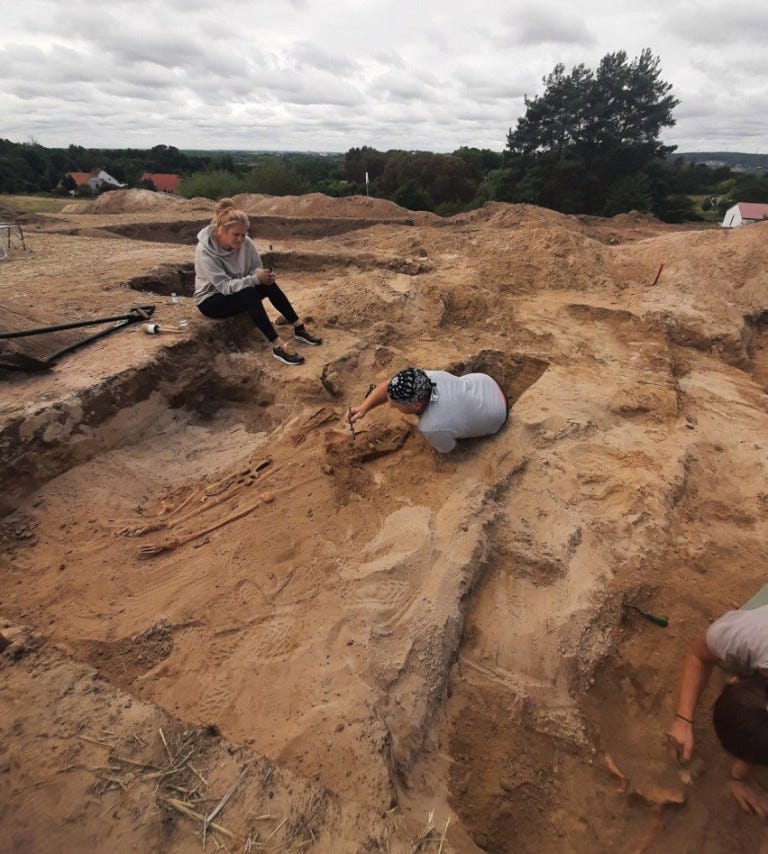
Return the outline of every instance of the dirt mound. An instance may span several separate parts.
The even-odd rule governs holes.
[[[308,218],[342,218],[377,221],[405,221],[422,224],[441,221],[440,217],[426,212],[414,212],[401,207],[388,200],[362,196],[335,198],[318,193],[281,197],[258,194],[238,194],[232,198],[239,208],[254,216],[265,217]],[[64,207],[62,214],[106,214],[156,212],[181,212],[187,210],[212,210],[215,203],[208,199],[197,197],[188,200],[178,196],[146,190],[132,189],[110,191],[102,194],[93,201],[74,202]]]
[[[240,194],[234,197],[236,205],[247,212],[257,215],[276,215],[290,217],[321,217],[332,218],[339,217],[369,219],[385,221],[396,220],[410,220],[422,223],[441,220],[436,215],[425,212],[414,212],[401,207],[388,200],[358,195],[340,198],[333,198],[317,192],[305,195],[280,197],[258,194]]]
[[[450,221],[458,225],[470,224],[479,225],[484,224],[500,228],[543,227],[553,227],[566,228],[573,225],[575,218],[558,212],[526,204],[509,204],[498,202],[488,202],[481,209],[455,215]]]
[[[187,210],[210,209],[213,205],[212,201],[202,198],[186,199],[175,195],[142,189],[130,189],[104,192],[92,201],[72,203],[63,209],[61,213],[78,214],[105,214],[182,211]]]
[[[481,209],[456,215],[450,220],[453,224],[470,227],[486,226],[511,229],[532,228],[559,229],[574,232],[594,240],[613,245],[644,239],[648,237],[677,230],[691,232],[691,225],[675,226],[667,225],[651,215],[633,211],[608,218],[583,215],[568,215],[531,205],[491,202],[485,204]],[[701,224],[698,228],[705,230],[718,228],[710,224]]]

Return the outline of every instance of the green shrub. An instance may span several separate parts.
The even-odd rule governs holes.
[[[307,180],[301,176],[294,166],[277,157],[273,157],[257,163],[246,173],[243,179],[245,192],[256,193],[278,196],[291,195],[300,195],[311,192],[312,188]]]
[[[402,184],[397,189],[392,198],[393,201],[400,206],[415,211],[431,211],[433,207],[432,201],[428,193],[413,179],[409,178]]]
[[[214,200],[232,196],[245,191],[242,179],[224,170],[215,170],[208,172],[197,172],[181,180],[177,189],[177,194],[187,198],[202,197]]]
[[[632,210],[646,213],[651,210],[652,198],[650,183],[646,175],[636,173],[619,179],[611,186],[606,195],[606,200],[601,215],[609,217]]]

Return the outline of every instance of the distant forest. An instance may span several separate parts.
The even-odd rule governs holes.
[[[153,189],[139,180],[144,172],[174,173],[183,176],[178,193],[186,197],[200,196],[215,199],[244,192],[295,196],[317,191],[335,197],[363,194],[389,199],[408,209],[432,211],[444,217],[479,207],[489,201],[530,201],[569,213],[595,213],[609,215],[633,209],[650,212],[669,222],[718,219],[736,201],[768,202],[768,176],[760,170],[768,156],[741,154],[684,154],[654,161],[651,173],[651,192],[645,200],[631,191],[624,202],[614,195],[609,206],[597,211],[579,209],[563,196],[561,205],[557,195],[544,199],[526,198],[526,175],[517,176],[508,152],[465,147],[448,154],[401,150],[379,151],[370,147],[353,148],[341,154],[282,152],[183,151],[163,144],[149,149],[89,149],[73,145],[64,149],[46,148],[34,142],[18,143],[0,139],[0,194],[73,194],[66,173],[102,169],[128,187]],[[90,197],[90,189],[80,187],[75,196]],[[732,165],[711,165],[726,157],[732,159]],[[754,172],[743,171],[754,160]]]
[[[768,172],[768,155],[764,154],[729,152],[681,152],[675,156],[681,158],[686,163],[702,163],[712,166],[729,166],[732,170],[758,173],[763,172]]]

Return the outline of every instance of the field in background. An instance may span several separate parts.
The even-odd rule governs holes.
[[[68,197],[55,197],[44,195],[20,195],[0,194],[0,207],[7,207],[20,212],[27,213],[39,213],[60,212],[66,204],[70,203],[72,199]]]

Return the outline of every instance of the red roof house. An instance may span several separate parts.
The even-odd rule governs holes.
[[[69,172],[68,175],[75,183],[77,187],[90,185],[90,181],[93,176],[91,172]]]
[[[73,180],[77,188],[88,186],[92,192],[96,192],[105,184],[111,187],[120,188],[125,186],[102,169],[95,168],[88,172],[70,172],[66,175]]]
[[[181,179],[180,175],[167,173],[143,173],[140,179],[141,182],[148,181],[153,184],[157,192],[174,193]]]

